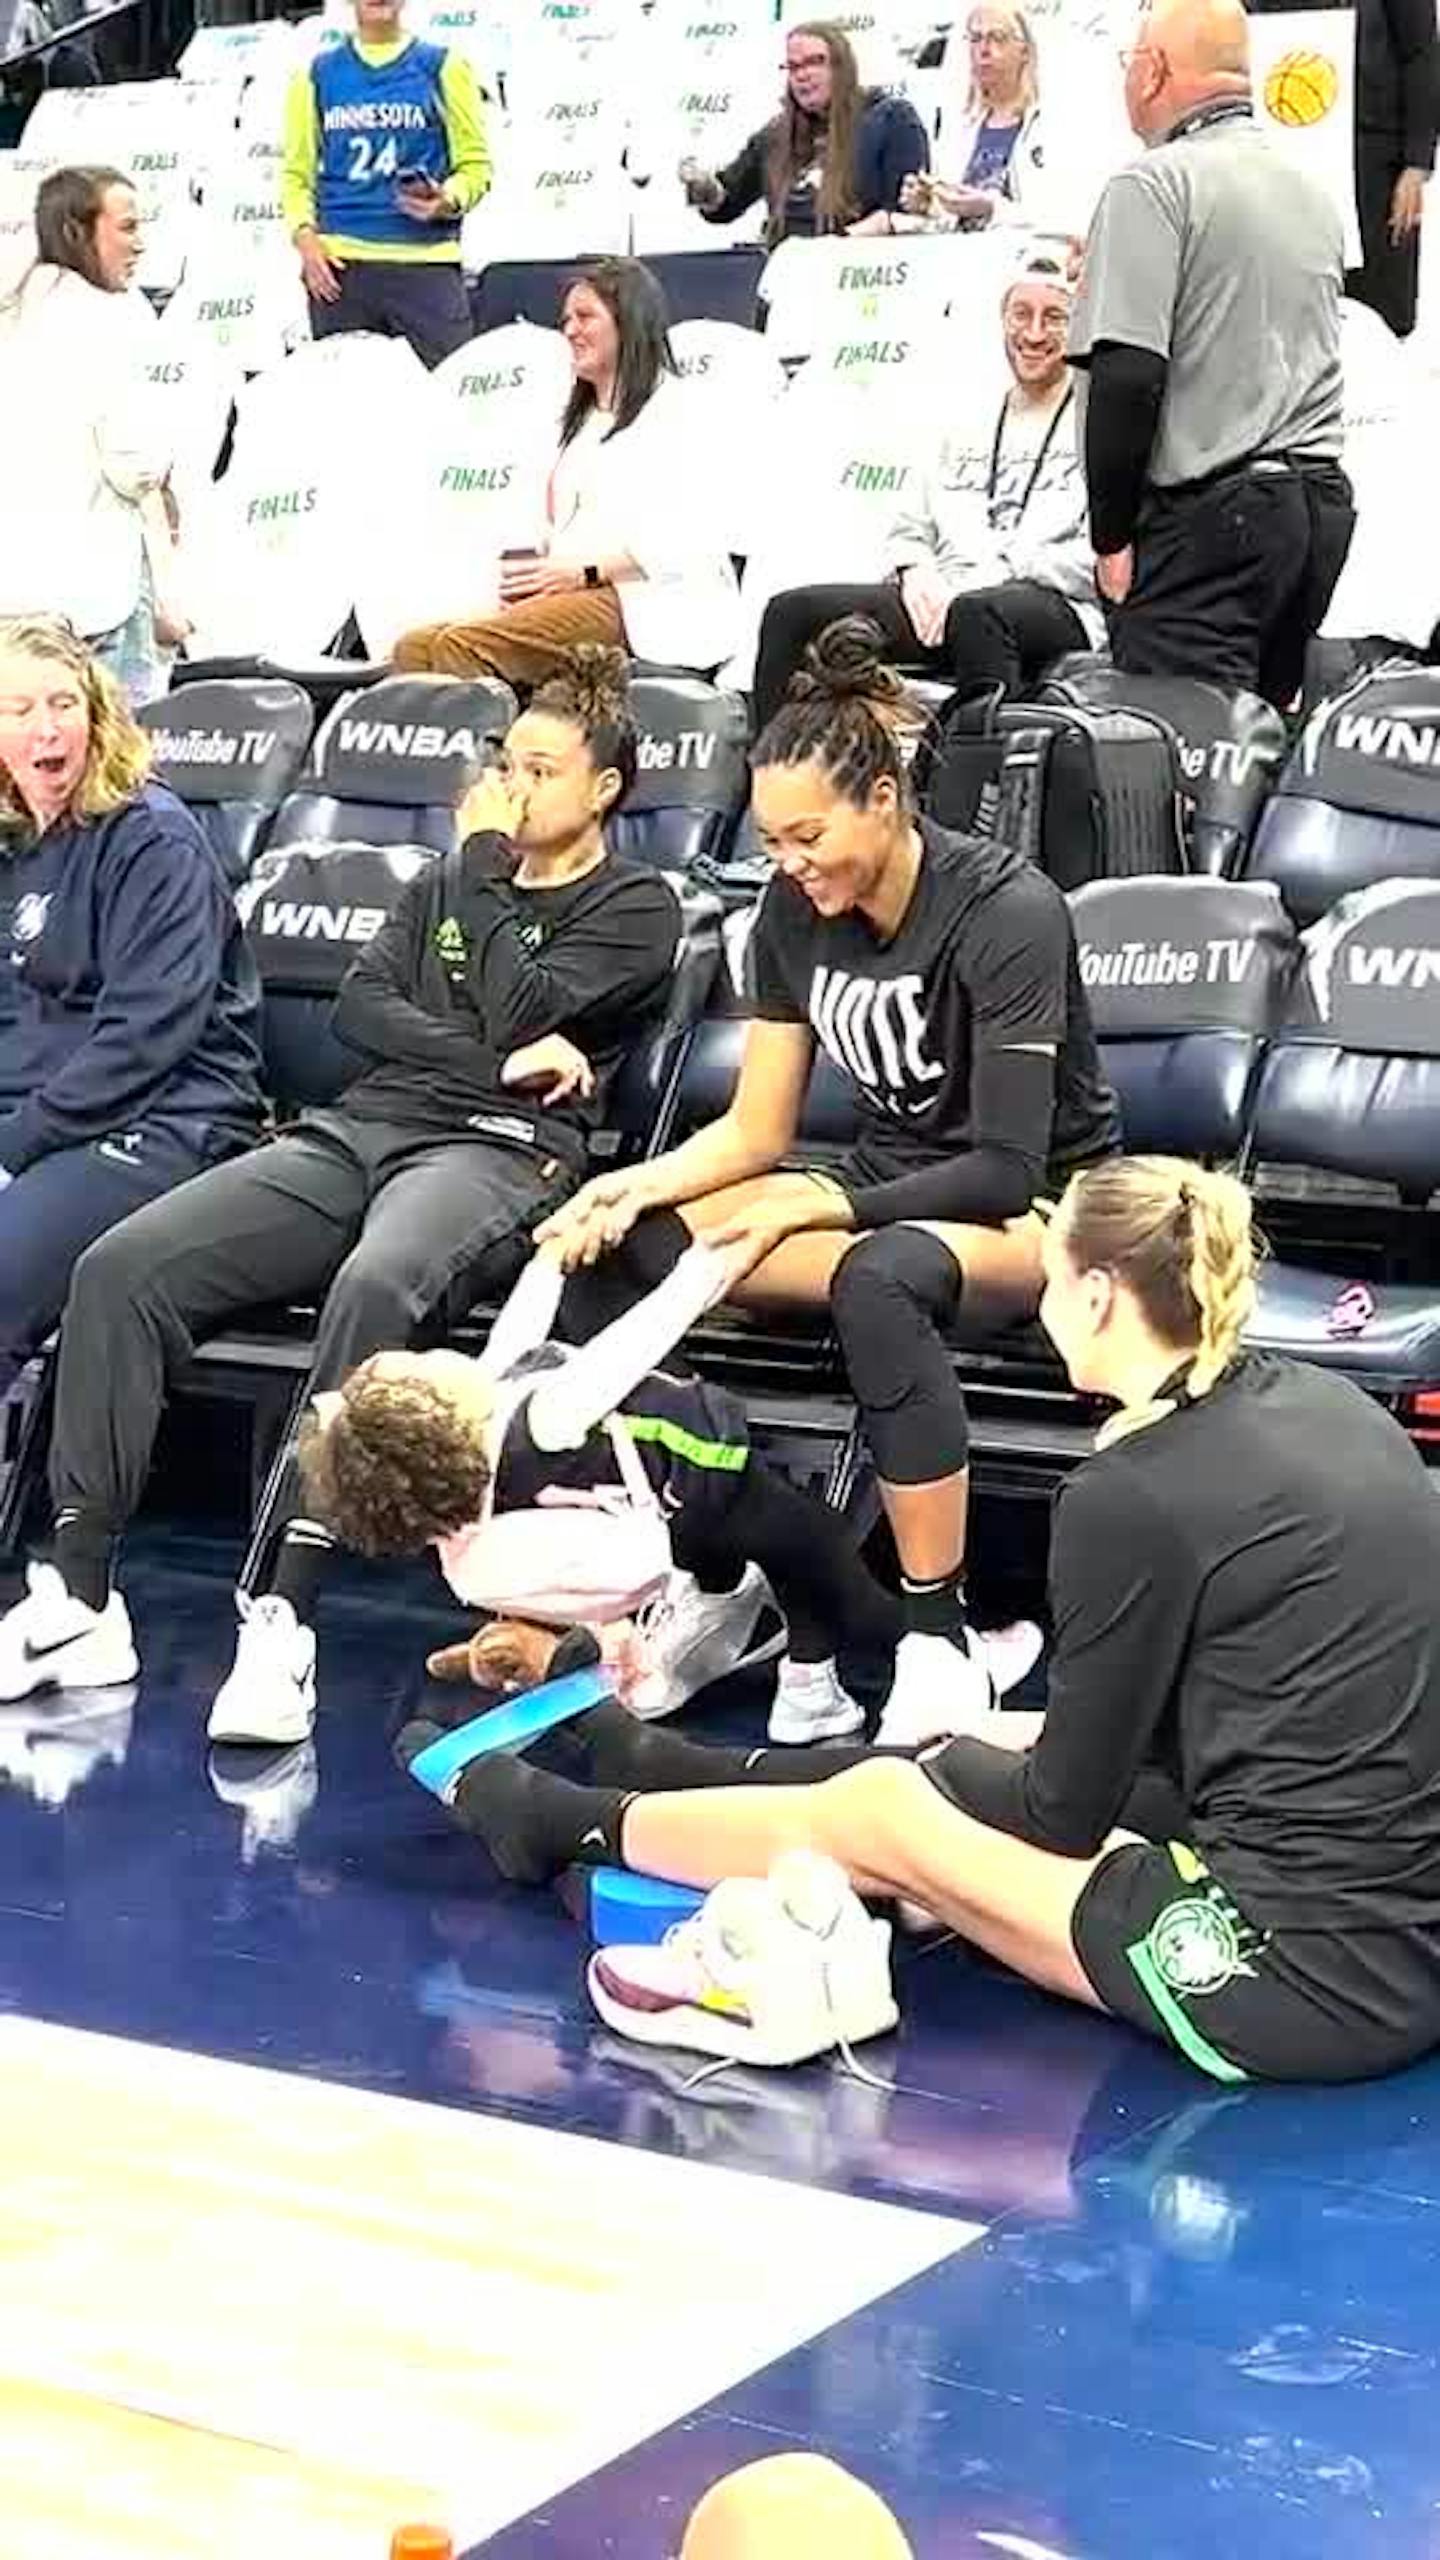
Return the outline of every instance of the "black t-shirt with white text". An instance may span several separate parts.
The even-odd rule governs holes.
[[[964,1153],[977,1142],[971,1109],[978,1046],[1054,1045],[1056,1059],[1048,1180],[1057,1191],[1076,1169],[1115,1151],[1119,1143],[1118,1112],[1101,1064],[1065,899],[1053,881],[1006,847],[919,821],[924,850],[909,908],[888,943],[857,913],[823,919],[796,885],[777,875],[764,892],[750,944],[756,1018],[809,1025],[823,1051],[856,1089],[860,1134],[850,1164],[865,1181],[883,1181]]]

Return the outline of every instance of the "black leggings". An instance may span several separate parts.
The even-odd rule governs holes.
[[[675,1733],[669,1726],[641,1724],[622,1709],[607,1704],[577,1719],[568,1730],[567,1752],[593,1783],[625,1787],[635,1793],[684,1792],[741,1785],[813,1785],[876,1759],[917,1759],[916,1749],[881,1750],[864,1743],[759,1748],[710,1743]],[[1140,1770],[1116,1817],[1115,1827],[1157,1843],[1180,1835],[1189,1824],[1184,1800],[1167,1772],[1150,1766]],[[958,1792],[946,1784],[948,1745],[929,1751],[921,1766],[949,1805],[963,1811]]]
[[[888,652],[898,660],[950,675],[960,693],[982,693],[998,687],[1011,696],[1032,687],[1049,660],[1089,646],[1084,625],[1058,591],[1033,581],[1009,581],[961,594],[950,605],[940,646],[928,649],[918,639],[895,584],[859,586],[827,585],[786,590],[771,598],[763,616],[754,683],[755,720],[761,729],[775,713],[811,642],[831,623],[852,614],[864,614],[879,625]]]
[[[749,1561],[765,1571],[788,1627],[787,1653],[793,1662],[812,1663],[831,1659],[837,1651],[893,1652],[902,1632],[899,1603],[869,1574],[848,1524],[841,1515],[753,1456],[745,1471],[732,1479],[734,1494],[725,1514],[718,1519],[711,1505],[699,1527],[688,1525],[683,1507],[671,1526],[675,1561],[710,1590],[732,1589]]]

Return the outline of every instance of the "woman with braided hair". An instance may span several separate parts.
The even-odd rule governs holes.
[[[1440,2041],[1440,1511],[1416,1451],[1393,1419],[1357,1388],[1307,1365],[1242,1350],[1254,1263],[1249,1196],[1233,1178],[1165,1157],[1107,1161],[1075,1176],[1046,1231],[1043,1318],[1076,1387],[1119,1406],[1056,1504],[1049,1569],[1054,1639],[1045,1717],[998,1714],[919,1759],[839,1749],[749,1754],[710,1749],[603,1709],[578,1728],[591,1785],[497,1758],[470,1766],[453,1797],[455,1814],[511,1876],[538,1880],[579,1858],[698,1884],[763,1875],[799,1847],[833,1858],[861,1894],[910,1900],[1042,1988],[1132,2021],[1218,2080],[1365,2078],[1406,2064]],[[667,2041],[703,2043],[708,2007],[765,2004],[742,1959],[720,1994],[705,1974],[702,1937],[682,1933],[667,1950],[596,1957],[591,1988],[612,2025],[668,2012]],[[844,1942],[829,1949],[830,1991],[843,2000]]]
[[[1037,1196],[1057,1196],[1074,1170],[1116,1151],[1119,1129],[1079,973],[1071,916],[1057,886],[1005,845],[942,830],[914,811],[904,769],[905,696],[873,622],[849,616],[823,631],[752,751],[754,821],[776,869],[757,910],[750,946],[751,1012],[735,1095],[724,1116],[645,1165],[594,1178],[540,1232],[585,1279],[570,1295],[565,1322],[582,1331],[657,1285],[697,1235],[733,1257],[731,1298],[746,1306],[830,1309],[900,1560],[904,1629],[879,1734],[886,1744],[916,1744],[960,1729],[1034,1660],[980,1641],[970,1621],[965,1582],[969,1433],[950,1343],[957,1315],[972,1334],[1034,1318],[1043,1282]],[[852,1091],[856,1140],[836,1163],[790,1170],[812,1064],[821,1049]],[[671,1612],[672,1629],[712,1657],[727,1595],[699,1591]],[[735,1598],[734,1644],[742,1652],[760,1601],[742,1582]]]

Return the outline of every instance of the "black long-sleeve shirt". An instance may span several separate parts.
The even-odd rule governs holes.
[[[1063,1855],[1090,1856],[1104,1843],[1142,1766],[1172,1774],[1188,1811],[1187,1836],[1256,1925],[1354,1940],[1388,1932],[1427,1937],[1440,1961],[1440,1500],[1401,1428],[1357,1388],[1297,1363],[1249,1354],[1209,1394],[1117,1442],[1081,1467],[1058,1496],[1050,1557],[1055,1637],[1044,1732],[1032,1751],[1015,1756],[966,1739],[947,1746],[947,1789],[976,1818]]]
[[[372,1062],[344,1094],[344,1109],[357,1117],[460,1130],[480,1116],[531,1127],[550,1152],[582,1163],[586,1131],[600,1119],[617,1065],[663,1007],[682,929],[678,901],[662,876],[611,856],[576,880],[547,888],[520,887],[496,866],[502,840],[478,837],[417,875],[386,924],[353,964],[337,995],[333,1018],[337,1036]],[[500,1079],[504,1060],[520,1048],[558,1031],[582,1049],[595,1072],[595,1094],[538,1113]]]
[[[1115,554],[1134,540],[1168,376],[1167,360],[1148,349],[1106,340],[1096,345],[1087,360],[1090,378],[1085,414],[1084,455],[1091,538],[1098,557]]]

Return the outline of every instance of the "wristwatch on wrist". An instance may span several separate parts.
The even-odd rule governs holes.
[[[600,571],[596,564],[586,564],[583,569],[583,584],[588,591],[598,588],[602,583]]]

